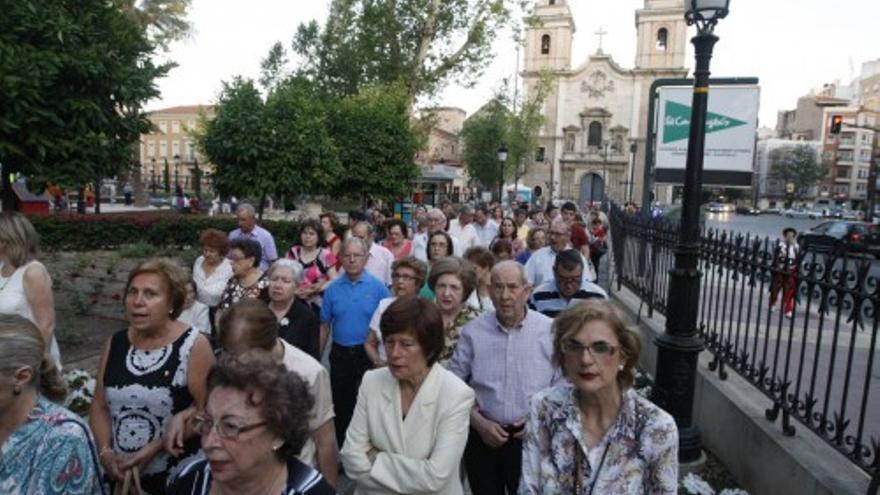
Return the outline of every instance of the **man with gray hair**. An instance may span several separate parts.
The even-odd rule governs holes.
[[[526,278],[534,288],[554,279],[554,267],[556,256],[561,252],[571,248],[571,226],[562,219],[557,218],[552,223],[548,232],[548,245],[533,252],[525,265]],[[595,270],[591,262],[581,255],[583,263],[583,278],[588,281],[595,282],[597,278]]]
[[[463,250],[466,250],[472,247],[480,245],[480,240],[473,223],[475,211],[473,206],[465,204],[461,206],[459,213],[459,217],[450,221],[448,233],[454,238],[458,239]]]
[[[352,236],[360,238],[369,246],[369,253],[365,267],[366,271],[373,275],[387,286],[391,286],[391,266],[395,260],[392,252],[386,248],[374,242],[375,234],[375,227],[371,224],[367,222],[357,222],[351,230]]]
[[[271,233],[267,230],[256,224],[256,213],[254,207],[247,203],[241,203],[236,210],[236,217],[239,227],[229,233],[229,241],[233,240],[237,238],[247,238],[255,240],[260,244],[262,251],[260,264],[260,268],[264,273],[271,264],[278,258],[275,241]]]
[[[442,231],[446,231],[447,223],[447,219],[443,211],[438,208],[432,208],[426,213],[427,223],[426,232],[417,234],[413,237],[413,248],[412,253],[416,258],[426,262],[428,261],[427,255],[428,239],[431,234]],[[455,236],[451,236],[453,243],[453,255],[457,256],[461,256],[463,252],[460,241]]]
[[[366,261],[369,254],[369,248],[363,240],[354,236],[344,241],[341,251],[342,264],[344,273],[331,282],[325,289],[321,309],[321,348],[322,352],[328,337],[332,337],[332,345],[329,357],[333,400],[336,410],[335,422],[338,442],[341,447],[355,408],[358,390],[364,373],[373,367],[364,347],[371,318],[382,299],[389,297],[390,293],[385,285],[365,270]]]
[[[496,310],[486,312],[465,325],[449,366],[450,370],[471,386],[476,396],[475,406],[471,413],[470,432],[464,458],[470,485],[474,495],[506,493],[517,494],[521,468],[522,440],[530,396],[554,384],[560,377],[551,360],[553,349],[551,326],[551,319],[526,307],[531,288],[525,278],[524,268],[513,260],[497,263],[492,269],[490,295]]]

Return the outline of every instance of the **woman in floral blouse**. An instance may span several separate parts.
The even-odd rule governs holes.
[[[532,401],[527,421],[523,453],[520,494],[601,494],[605,495],[652,494],[675,494],[677,489],[678,461],[678,432],[672,416],[632,391],[634,367],[638,360],[640,349],[638,336],[628,328],[619,312],[607,301],[590,300],[562,312],[554,322],[554,361],[562,370],[567,380],[536,395]]]
[[[456,257],[449,256],[441,259],[432,265],[428,281],[428,286],[435,295],[435,302],[440,309],[444,325],[445,346],[439,358],[439,363],[445,367],[453,355],[459,339],[462,328],[475,317],[479,314],[478,310],[468,305],[468,300],[478,284],[476,273],[473,266],[469,261]]]

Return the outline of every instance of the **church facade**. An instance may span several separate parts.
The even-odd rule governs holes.
[[[580,205],[608,197],[620,201],[632,198],[638,202],[641,194],[647,127],[647,117],[651,84],[659,78],[686,78],[685,55],[688,42],[683,0],[644,0],[644,7],[635,12],[637,47],[634,67],[629,69],[623,67],[602,51],[600,38],[598,50],[576,66],[572,60],[572,43],[575,32],[575,22],[568,5],[569,0],[538,0],[535,10],[537,21],[527,28],[524,67],[521,75],[527,95],[545,69],[553,74],[553,89],[544,104],[545,123],[539,134],[539,148],[523,176],[523,184],[540,187],[545,191],[553,190],[553,199],[572,199]]]

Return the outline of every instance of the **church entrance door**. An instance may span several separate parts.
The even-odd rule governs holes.
[[[604,181],[600,175],[593,173],[589,173],[582,176],[580,184],[580,191],[578,201],[578,206],[582,208],[586,203],[595,202],[602,202],[605,198],[605,186]]]

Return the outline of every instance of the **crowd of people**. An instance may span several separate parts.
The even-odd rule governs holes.
[[[127,324],[102,345],[88,425],[55,403],[65,392],[59,378],[61,362],[54,336],[54,309],[49,274],[36,258],[38,236],[26,218],[16,213],[0,213],[0,435],[0,493],[108,493],[136,477],[144,493],[333,494],[343,472],[362,494],[415,493],[462,494],[467,484],[472,494],[677,493],[677,430],[673,418],[631,390],[640,341],[597,282],[598,267],[606,248],[607,217],[597,209],[581,213],[573,202],[536,211],[481,204],[417,209],[409,223],[380,210],[350,212],[345,228],[331,212],[301,223],[297,244],[279,252],[272,233],[258,225],[253,206],[242,203],[235,213],[239,228],[229,233],[207,228],[199,238],[202,252],[190,270],[167,258],[144,260],[129,275],[123,296]]]

